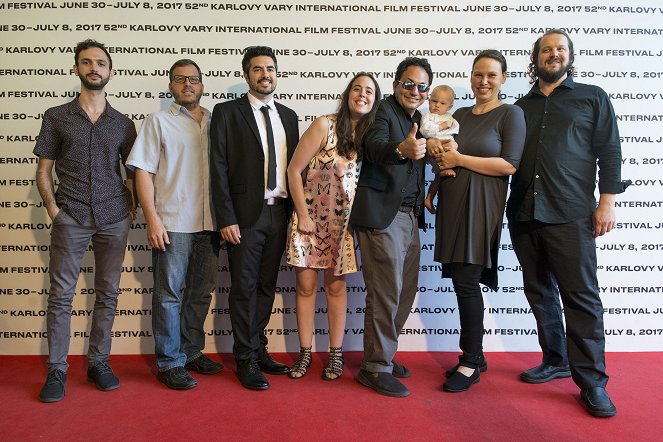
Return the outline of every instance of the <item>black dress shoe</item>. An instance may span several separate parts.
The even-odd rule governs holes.
[[[363,385],[370,388],[383,395],[393,397],[407,397],[410,393],[408,389],[390,373],[382,372],[374,373],[361,369],[357,377],[357,381]]]
[[[46,381],[40,392],[40,401],[47,403],[56,402],[61,400],[65,397],[66,374],[63,370],[55,369],[48,373]]]
[[[195,371],[201,374],[210,375],[215,374],[223,370],[224,366],[220,363],[215,362],[213,361],[203,354],[191,360],[185,364],[185,369],[191,371]]]
[[[525,371],[520,374],[520,379],[525,382],[535,384],[544,383],[556,378],[566,378],[572,376],[568,366],[553,366],[543,363]]]
[[[589,414],[596,417],[613,417],[617,411],[604,387],[592,387],[581,391],[581,398]]]
[[[460,364],[458,364],[453,367],[452,368],[445,371],[445,375],[448,379],[449,378],[457,371]],[[486,372],[487,370],[487,362],[484,357],[484,361],[480,364],[479,369],[480,372]]]
[[[471,376],[467,376],[456,370],[443,385],[442,389],[447,392],[462,392],[467,390],[474,384],[480,382],[480,370],[475,368]]]
[[[119,388],[120,384],[119,379],[114,374],[107,362],[102,362],[88,368],[87,373],[88,381],[94,382],[97,388],[102,391],[108,391]]]
[[[269,374],[273,374],[277,375],[289,373],[290,369],[287,365],[279,363],[273,360],[267,351],[266,347],[262,347],[259,352],[258,361],[258,365],[260,369],[264,372]]]
[[[394,360],[392,360],[392,373],[394,377],[399,378],[408,378],[412,375],[411,374],[410,370],[405,366],[401,364],[400,364]]]
[[[255,361],[245,360],[247,361],[237,361],[237,375],[241,383],[245,388],[253,390],[266,390],[269,388],[269,384],[262,372],[257,362]]]
[[[175,390],[186,390],[191,389],[197,386],[196,380],[188,374],[184,367],[179,366],[163,371],[159,371],[157,374],[157,378],[168,387]]]

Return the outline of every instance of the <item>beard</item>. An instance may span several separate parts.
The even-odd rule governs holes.
[[[262,78],[257,81],[257,82],[250,84],[249,85],[250,89],[254,90],[253,91],[263,95],[268,95],[274,92],[275,88],[276,88],[276,84],[270,80],[270,82],[266,87],[259,83],[264,79]]]
[[[110,75],[104,78],[103,76],[99,75],[100,79],[97,83],[90,82],[85,75],[78,75],[82,85],[89,90],[102,90],[110,80]]]
[[[538,65],[537,70],[538,78],[543,81],[547,83],[555,83],[565,75],[568,71],[571,63],[567,62],[563,64],[556,70],[546,69],[544,65]]]

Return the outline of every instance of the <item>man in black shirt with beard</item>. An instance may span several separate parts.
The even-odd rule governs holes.
[[[527,128],[525,148],[519,169],[513,177],[507,211],[514,250],[522,267],[525,293],[537,321],[539,340],[543,354],[543,363],[520,374],[521,380],[530,383],[541,383],[570,376],[581,389],[581,397],[589,413],[594,416],[606,417],[616,415],[616,410],[605,389],[608,379],[605,369],[605,344],[602,303],[599,295],[595,238],[609,232],[615,225],[615,197],[631,183],[621,181],[621,149],[614,111],[606,93],[598,87],[573,82],[573,43],[565,32],[553,29],[547,32],[534,43],[529,70],[534,85],[528,94],[515,103],[524,110]],[[594,196],[597,162],[600,199],[597,207]],[[565,333],[559,296],[563,302],[566,325]]]

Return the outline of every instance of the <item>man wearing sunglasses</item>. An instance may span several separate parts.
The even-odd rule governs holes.
[[[381,101],[373,126],[366,135],[363,148],[363,164],[350,221],[358,232],[364,279],[367,290],[364,326],[364,356],[357,381],[381,394],[393,397],[406,397],[410,391],[397,379],[411,376],[409,370],[393,360],[398,346],[398,337],[408,317],[417,290],[420,249],[418,228],[424,228],[425,222],[422,208],[425,195],[424,182],[424,158],[426,151],[426,142],[417,131],[421,116],[417,109],[427,99],[433,73],[428,61],[422,58],[408,57],[399,64],[395,74],[392,95]]]
[[[175,101],[165,110],[151,114],[143,124],[126,165],[136,171],[137,194],[148,226],[147,238],[152,251],[153,276],[152,319],[159,380],[171,389],[184,390],[194,388],[198,383],[186,370],[209,375],[222,371],[223,365],[210,359],[202,353],[205,343],[204,323],[210,304],[218,273],[219,235],[215,228],[210,197],[209,172],[209,124],[212,113],[199,105],[204,88],[200,68],[193,60],[183,59],[174,63],[170,70],[169,89]]]

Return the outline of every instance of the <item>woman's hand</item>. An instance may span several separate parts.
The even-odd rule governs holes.
[[[304,233],[310,234],[315,232],[315,222],[307,215],[302,216],[298,216],[298,222],[297,227],[299,232]]]

